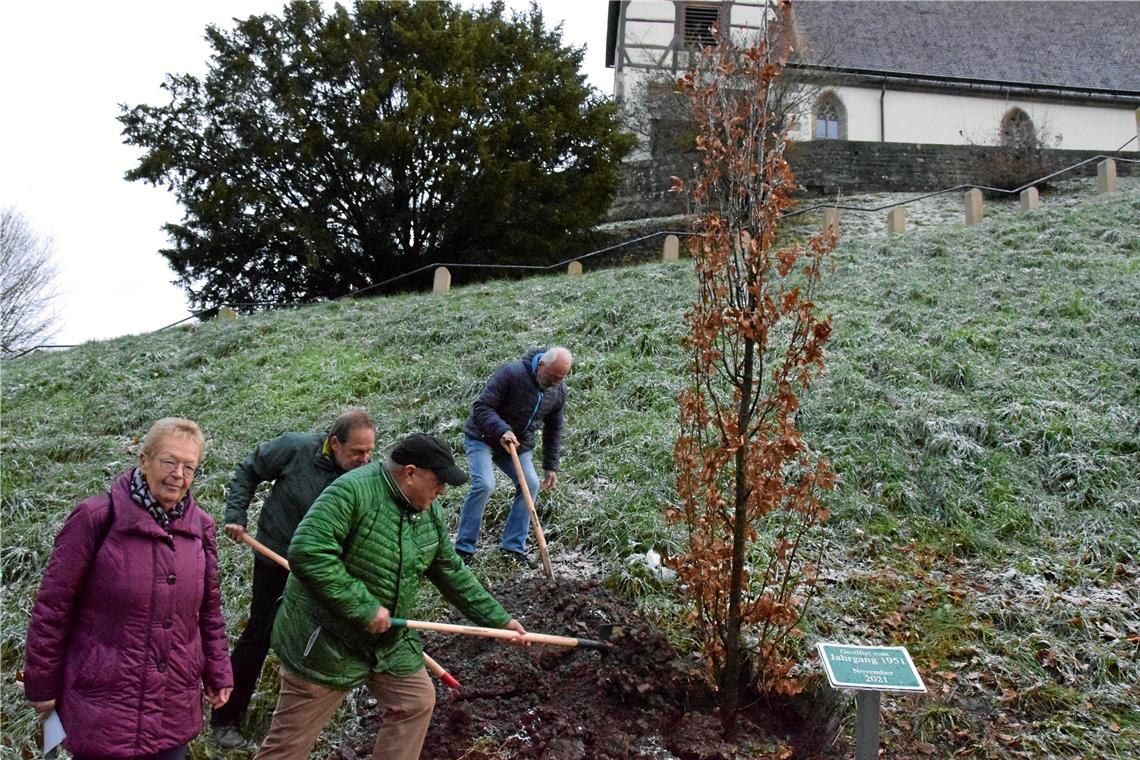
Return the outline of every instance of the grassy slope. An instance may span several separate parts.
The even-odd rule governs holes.
[[[905,756],[930,747],[966,747],[965,756],[1125,757],[1140,754],[1137,646],[1140,524],[1140,201],[1135,194],[1067,209],[993,219],[971,229],[949,227],[842,245],[820,303],[836,317],[828,374],[806,401],[802,420],[809,442],[828,453],[842,477],[832,503],[834,544],[822,601],[809,625],[808,638],[907,644],[931,686],[931,696],[885,699],[884,740]],[[211,443],[205,470],[194,491],[218,515],[231,467],[258,442],[286,429],[319,429],[344,405],[363,404],[376,415],[382,447],[410,430],[427,430],[459,446],[467,406],[495,365],[538,343],[564,343],[576,351],[560,488],[546,503],[544,525],[553,547],[587,550],[612,564],[611,582],[653,605],[669,605],[668,593],[624,559],[670,542],[659,513],[671,496],[671,451],[683,359],[678,345],[684,307],[693,297],[691,270],[683,263],[467,287],[444,297],[421,295],[331,304],[114,340],[3,364],[3,621],[2,642],[4,733],[0,757],[17,757],[32,731],[12,675],[19,666],[27,614],[51,540],[71,505],[133,461],[137,438],[157,416],[186,414],[201,423]],[[249,556],[232,547],[223,553],[227,616],[234,630],[242,618]],[[455,511],[459,494],[444,497]]]

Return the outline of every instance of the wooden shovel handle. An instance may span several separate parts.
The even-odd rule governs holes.
[[[392,617],[390,622],[393,626],[432,631],[507,640],[518,640],[526,642],[567,647],[580,647],[600,649],[609,649],[607,645],[598,641],[530,632],[520,635],[510,629],[499,629],[465,625],[410,620]]]
[[[528,508],[535,531],[536,539],[539,547],[545,573],[548,578],[553,580],[553,574],[543,530],[541,526],[536,508],[528,487],[525,475],[515,445],[508,442],[507,449],[511,456],[520,488]]]
[[[242,537],[243,541],[256,551],[277,564],[289,572],[290,568],[288,561],[283,557],[252,537],[248,532],[243,532]]]
[[[270,559],[287,571],[291,570],[288,561],[283,557],[252,537],[248,532],[243,532],[242,540],[257,552]],[[436,661],[424,652],[425,666],[432,675],[440,679],[444,684],[450,688],[456,689],[460,687],[459,682],[453,677]]]

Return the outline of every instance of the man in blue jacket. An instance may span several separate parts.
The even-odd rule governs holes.
[[[548,491],[556,485],[563,420],[563,412],[567,391],[564,381],[570,371],[573,359],[571,353],[564,347],[531,349],[522,358],[499,367],[475,401],[464,427],[465,447],[470,473],[470,484],[460,514],[454,549],[468,563],[475,553],[485,507],[495,488],[493,464],[509,476],[517,491],[505,525],[500,550],[513,559],[528,566],[533,565],[524,552],[530,525],[530,517],[507,446],[512,443],[516,447],[531,495]],[[542,428],[544,477],[540,485],[534,465],[535,429]]]

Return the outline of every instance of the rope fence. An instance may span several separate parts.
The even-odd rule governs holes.
[[[906,230],[905,207],[920,201],[950,193],[964,191],[965,220],[968,226],[980,222],[983,216],[983,193],[1014,195],[1020,196],[1021,210],[1032,210],[1039,205],[1038,185],[1068,174],[1097,161],[1097,195],[1116,193],[1117,187],[1116,163],[1138,164],[1140,160],[1100,154],[1075,163],[1011,190],[974,184],[961,184],[890,203],[874,206],[859,206],[835,202],[819,203],[780,214],[781,219],[822,210],[825,214],[823,227],[838,232],[839,212],[875,213],[888,210],[887,227],[888,234],[899,234]],[[227,303],[196,311],[181,319],[152,331],[160,332],[197,319],[236,318],[238,309],[266,307],[271,310],[353,298],[434,269],[433,292],[444,293],[450,290],[451,269],[475,269],[513,271],[547,272],[565,269],[568,275],[580,275],[583,270],[582,263],[603,255],[663,237],[662,261],[679,260],[679,239],[696,233],[685,230],[662,230],[624,241],[587,253],[547,265],[499,264],[448,262],[431,263],[330,299],[315,299],[286,303],[276,301]],[[18,358],[36,350],[73,348],[78,344],[42,344],[9,354],[7,358]],[[1115,152],[1122,150],[1138,138],[1134,136]]]

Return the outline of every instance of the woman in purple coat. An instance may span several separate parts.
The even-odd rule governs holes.
[[[202,693],[216,709],[227,701],[232,685],[224,620],[221,613],[214,522],[188,494],[206,445],[199,427],[189,419],[165,418],[155,423],[144,438],[138,466],[121,475],[109,491],[84,500],[71,512],[57,538],[30,619],[26,645],[25,696],[42,718],[56,709],[67,734],[64,746],[78,758],[123,758],[173,760],[185,757],[188,743],[202,728]]]

